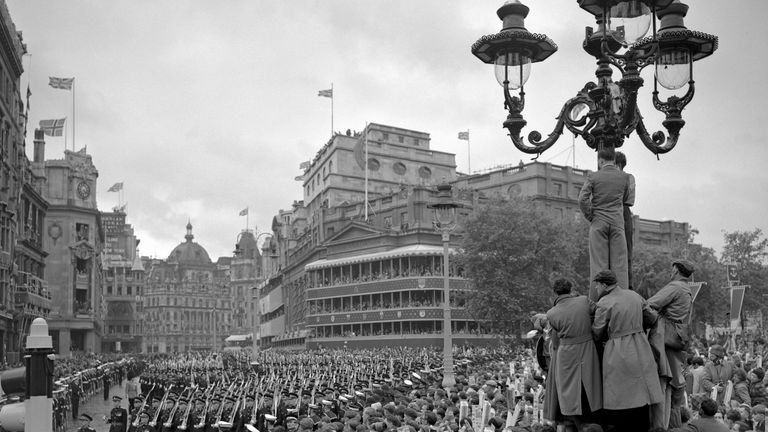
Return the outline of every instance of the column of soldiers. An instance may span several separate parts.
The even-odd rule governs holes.
[[[442,377],[438,367],[441,362],[439,356],[400,358],[385,360],[361,357],[333,358],[315,354],[299,355],[281,354],[254,364],[193,366],[178,357],[175,365],[158,365],[144,373],[140,379],[142,394],[134,400],[134,406],[130,407],[128,431],[153,432],[193,431],[198,432],[231,431],[238,432],[268,431],[280,426],[292,431],[299,428],[300,423],[314,427],[321,422],[345,422],[345,417],[361,415],[364,408],[369,405],[372,394],[381,394],[383,388],[403,396],[413,391],[423,391],[426,396],[426,387],[439,388]],[[458,370],[468,367],[469,362],[465,362]]]

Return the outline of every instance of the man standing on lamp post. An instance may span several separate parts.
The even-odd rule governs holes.
[[[635,180],[633,175],[628,173],[624,173],[628,176],[630,192],[630,197],[629,202],[625,202],[623,206],[623,213],[625,237],[627,246],[628,288],[633,290],[632,275],[633,236],[634,231],[633,216],[631,208],[634,204],[635,196]],[[620,151],[616,151],[615,164],[623,173],[627,163],[627,159],[624,153]]]
[[[680,408],[684,400],[685,382],[682,370],[685,365],[686,348],[690,341],[689,318],[692,302],[692,296],[688,281],[694,270],[693,264],[686,260],[680,259],[672,263],[672,280],[648,300],[649,306],[658,313],[659,318],[648,336],[657,361],[660,383],[665,394],[665,402],[651,406],[652,426],[663,428],[677,428],[682,426]]]
[[[624,228],[624,205],[634,205],[634,191],[630,187],[630,178],[615,165],[615,152],[613,148],[604,148],[598,151],[598,171],[589,173],[579,195],[580,208],[586,219],[590,222],[589,239],[590,271],[590,280],[594,280],[595,276],[603,270],[611,270],[615,274],[618,286],[625,289],[629,287],[627,253],[627,246]],[[589,297],[593,301],[597,301],[597,294],[593,284]]]

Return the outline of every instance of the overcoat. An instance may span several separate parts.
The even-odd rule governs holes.
[[[685,382],[682,372],[685,361],[685,351],[673,349],[664,344],[669,332],[678,335],[688,334],[688,323],[692,300],[690,288],[685,278],[680,278],[670,282],[648,300],[648,304],[653,310],[658,312],[659,318],[649,336],[650,342],[658,363],[658,376],[668,379],[671,385],[678,387],[684,386]]]
[[[603,408],[613,410],[621,410],[641,407],[662,402],[664,398],[657,373],[657,367],[650,346],[643,329],[644,319],[652,320],[653,313],[638,293],[612,285],[606,289],[597,303],[592,330],[597,341],[605,341],[602,364],[603,398]]]
[[[553,306],[547,313],[548,322],[557,335],[557,344],[554,363],[556,367],[550,370],[550,374],[554,374],[558,400],[563,415],[578,415],[596,411],[602,408],[602,388],[600,368],[600,362],[591,332],[591,312],[593,308],[586,296],[566,295],[559,295],[555,301]],[[589,411],[583,410],[581,393],[583,387],[589,406]]]

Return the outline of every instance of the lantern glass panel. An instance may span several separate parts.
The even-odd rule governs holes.
[[[494,69],[496,78],[500,85],[504,86],[505,81],[508,81],[510,89],[517,89],[523,86],[527,81],[530,75],[531,65],[531,60],[529,56],[518,53],[502,53],[497,56]]]
[[[680,88],[690,81],[691,77],[691,57],[688,50],[671,49],[662,51],[656,61],[655,69],[657,82],[666,89],[675,90]]]
[[[633,44],[646,35],[650,27],[652,16],[650,8],[640,0],[633,0],[631,1],[622,1],[618,3],[610,8],[609,25],[609,29],[615,38],[623,44],[628,45]]]

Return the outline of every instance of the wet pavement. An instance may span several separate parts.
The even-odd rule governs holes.
[[[109,417],[109,413],[113,405],[112,396],[117,395],[123,397],[122,406],[127,409],[128,402],[125,396],[125,380],[122,385],[115,385],[110,388],[109,397],[106,402],[103,398],[103,388],[92,395],[90,399],[80,404],[80,414],[86,413],[94,418],[90,425],[98,432],[108,432],[110,425],[106,423],[103,418],[105,416]],[[67,421],[66,432],[76,432],[80,425],[79,420],[72,420],[70,412]]]

